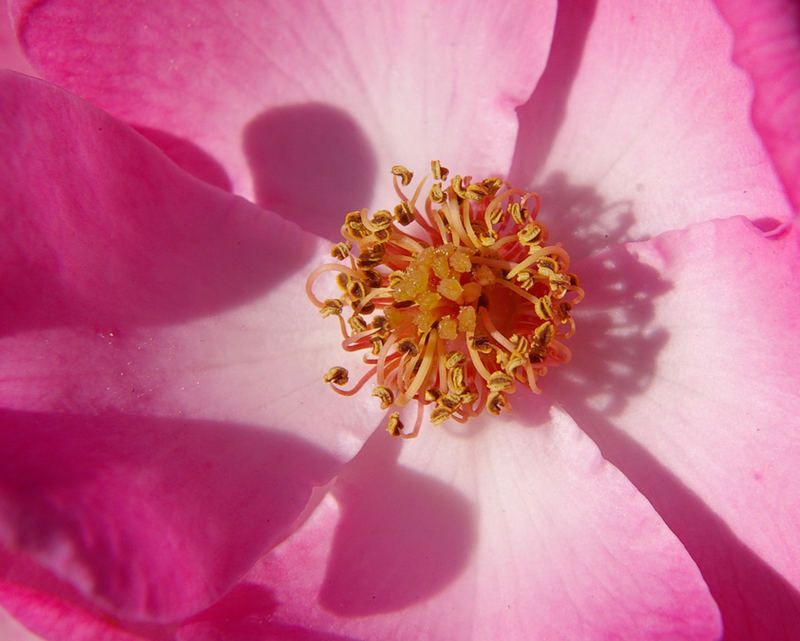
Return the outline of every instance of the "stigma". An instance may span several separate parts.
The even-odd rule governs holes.
[[[572,354],[565,343],[576,331],[571,309],[584,297],[577,276],[569,271],[569,256],[560,243],[550,243],[547,228],[537,220],[541,202],[537,194],[516,189],[497,176],[476,181],[470,176],[453,175],[437,161],[431,162],[431,174],[412,188],[413,174],[402,165],[391,168],[398,201],[392,210],[380,210],[369,215],[366,209],[347,213],[341,231],[344,240],[333,247],[330,255],[338,262],[321,265],[309,275],[305,291],[324,317],[337,316],[343,338],[341,346],[347,352],[363,352],[364,374],[349,389],[349,372],[341,366],[331,367],[323,377],[338,394],[352,395],[372,382],[372,394],[383,409],[391,409],[386,430],[393,436],[412,438],[419,433],[426,411],[434,426],[451,420],[463,423],[485,411],[495,416],[511,410],[510,396],[522,388],[539,394],[539,380],[549,368],[567,362]],[[313,292],[315,282],[326,272],[335,272],[337,296],[320,300]],[[409,431],[400,418],[403,408],[414,401],[417,406],[415,423]],[[423,195],[429,177],[433,180]]]

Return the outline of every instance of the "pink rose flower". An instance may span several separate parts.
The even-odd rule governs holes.
[[[0,72],[0,306],[0,452],[0,635],[8,639],[401,641],[467,639],[788,639],[800,634],[800,395],[797,208],[800,203],[800,22],[795,2],[769,0],[750,10],[734,0],[710,4],[514,1],[503,5],[408,2],[394,6],[325,2],[92,2],[10,2],[15,32],[43,82],[15,72]],[[473,418],[465,431],[425,423],[417,441],[399,442],[383,432],[384,414],[368,393],[343,399],[324,387],[320,374],[342,358],[334,325],[324,322],[302,293],[307,273],[325,259],[346,210],[392,206],[388,169],[398,162],[422,170],[433,157],[473,177],[501,175],[542,195],[542,219],[569,251],[587,297],[576,310],[571,362],[543,378],[541,396],[515,394],[513,414]]]

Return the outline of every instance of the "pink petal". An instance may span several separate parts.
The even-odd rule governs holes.
[[[560,4],[551,56],[541,81],[529,102],[520,109],[521,129],[512,177],[539,190],[543,197],[543,218],[576,257],[616,242],[649,237],[660,232],[716,217],[720,214],[784,220],[793,214],[749,115],[752,88],[745,74],[730,61],[731,34],[711,4],[694,2],[690,10],[682,5],[651,0],[633,3],[600,0],[593,10],[582,2]]]
[[[734,0],[717,0],[716,4],[734,31],[734,59],[750,76],[754,85],[753,117],[755,125],[767,148],[796,209],[800,209],[800,122],[800,14],[800,5],[794,0],[770,0],[757,3],[745,3]]]
[[[42,638],[34,634],[15,620],[3,610],[0,608],[0,637],[6,641],[41,641]]]
[[[464,433],[428,425],[417,441],[401,445],[379,430],[339,478],[330,499],[326,499],[302,529],[276,549],[245,578],[241,588],[273,590],[271,622],[303,626],[360,639],[435,640],[530,639],[714,639],[720,634],[718,613],[694,564],[649,505],[616,469],[605,463],[591,441],[559,410],[548,413],[535,401],[520,404],[515,420],[480,420]],[[183,638],[230,638],[243,620],[253,620],[254,611],[245,611],[232,621],[233,602],[223,610],[198,616]],[[188,633],[202,630],[208,635],[195,637]]]
[[[33,75],[36,73],[24,55],[17,40],[12,24],[5,14],[0,17],[0,69],[9,69]]]
[[[800,256],[797,231],[792,228],[768,238],[742,218],[699,225],[603,253],[575,266],[588,295],[575,312],[579,332],[572,340],[573,362],[546,377],[545,392],[561,403],[599,445],[605,454],[648,498],[695,559],[722,611],[727,639],[791,639],[800,634],[800,565],[800,478],[796,463],[800,455],[799,396],[800,306],[797,291]]]
[[[306,505],[313,486],[327,483],[341,463],[356,452],[374,423],[364,401],[348,402],[324,387],[321,373],[340,358],[336,323],[326,325],[302,292],[309,260],[319,262],[318,243],[285,221],[186,175],[171,164],[158,149],[124,125],[61,90],[8,71],[0,75],[0,148],[16,161],[1,174],[0,302],[4,311],[0,350],[0,451],[8,453],[0,472],[0,541],[32,557],[101,605],[127,617],[176,618],[206,607],[250,566],[253,560],[281,538]]]
[[[381,176],[396,162],[424,171],[433,157],[475,174],[507,171],[517,130],[515,107],[528,98],[545,63],[556,6],[549,0],[513,0],[500,9],[484,2],[426,2],[354,3],[273,1],[176,2],[143,5],[120,0],[90,7],[74,0],[20,1],[10,3],[27,51],[44,75],[125,120],[192,141],[225,165],[235,191],[330,237],[335,236],[342,212],[385,201],[392,189],[373,185],[376,173]]]

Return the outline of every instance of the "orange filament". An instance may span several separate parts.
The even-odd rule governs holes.
[[[516,391],[518,383],[538,394],[537,380],[551,367],[568,361],[571,354],[564,342],[576,332],[571,310],[584,297],[576,276],[569,272],[569,256],[560,243],[547,244],[548,231],[538,220],[540,196],[515,189],[499,177],[477,181],[457,175],[447,182],[448,170],[437,161],[431,162],[433,184],[423,205],[418,206],[425,180],[420,181],[409,199],[403,190],[414,177],[404,166],[393,166],[394,186],[400,200],[392,213],[383,209],[368,217],[366,209],[349,213],[341,230],[346,242],[336,244],[330,254],[342,263],[323,264],[309,275],[306,287],[308,297],[324,316],[338,315],[345,351],[364,351],[363,362],[371,366],[354,387],[344,390],[348,372],[339,366],[331,369],[325,378],[338,393],[351,396],[374,377],[376,385],[373,392],[384,408],[400,408],[415,400],[419,406],[413,429],[406,432],[397,410],[390,415],[387,429],[393,436],[414,437],[419,433],[426,407],[430,407],[429,420],[436,425],[450,419],[462,423],[485,410],[493,414],[511,410],[508,396]],[[317,279],[326,272],[334,272],[340,291],[338,298],[319,299],[312,290]],[[355,243],[357,255],[350,254]]]

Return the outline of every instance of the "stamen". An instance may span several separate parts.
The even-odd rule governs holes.
[[[438,425],[450,420],[462,423],[484,411],[496,415],[512,409],[508,397],[517,391],[517,381],[538,394],[538,380],[548,368],[569,361],[571,354],[564,342],[576,332],[571,310],[584,296],[577,277],[569,271],[569,256],[560,243],[547,244],[548,230],[537,220],[541,203],[539,195],[514,189],[498,176],[475,181],[469,176],[456,175],[446,184],[449,172],[436,159],[430,163],[433,183],[423,204],[417,207],[426,178],[419,181],[410,197],[402,190],[413,182],[413,173],[400,164],[392,167],[393,183],[400,203],[369,215],[366,208],[348,213],[341,231],[346,240],[332,247],[331,256],[350,265],[325,264],[312,271],[306,285],[307,295],[323,316],[337,316],[345,351],[363,351],[362,361],[372,366],[353,388],[344,391],[349,375],[343,367],[332,367],[324,377],[339,394],[353,395],[370,380],[376,382],[372,392],[383,409],[399,408],[417,400],[417,416],[412,430],[406,432],[398,410],[388,416],[387,432],[410,439],[419,434],[427,406],[430,423]],[[340,297],[320,299],[312,292],[316,280],[327,271],[335,271]],[[346,322],[343,312],[350,307]]]

